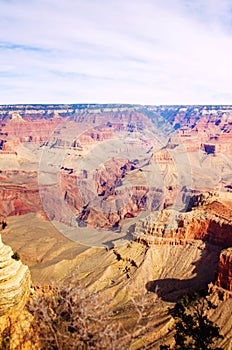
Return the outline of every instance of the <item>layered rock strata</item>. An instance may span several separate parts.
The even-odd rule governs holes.
[[[227,248],[229,249],[225,249],[221,252],[218,265],[217,276],[217,281],[216,283],[218,286],[228,290],[231,292],[232,292],[232,248]]]
[[[232,246],[232,237],[231,233],[232,229],[232,220],[215,214],[203,209],[198,209],[185,213],[181,213],[174,210],[167,210],[169,209],[158,212],[154,212],[144,219],[140,220],[136,225],[134,234],[134,238],[139,241],[145,241],[150,244],[154,244],[159,241],[159,238],[166,238],[178,240],[200,239],[208,241],[209,243],[218,245],[224,247]]]
[[[23,265],[20,260],[16,260],[12,258],[13,254],[12,248],[2,243],[1,234],[0,237],[0,317],[6,314],[14,308],[18,307],[24,304],[28,295],[29,295],[31,282],[29,270],[27,266]]]
[[[216,285],[232,293],[232,230],[231,209],[228,207],[217,201],[212,201],[212,203],[195,209],[190,212],[182,213],[172,210],[164,210],[160,212],[156,212],[141,220],[136,224],[134,233],[133,235],[136,240],[148,246],[155,245],[185,245],[190,244],[194,240],[203,240],[217,246],[227,248],[222,250],[220,256],[216,273]]]
[[[80,222],[87,225],[108,228],[118,225],[126,218],[136,216],[142,211],[152,211],[162,208],[173,207],[181,210],[185,205],[180,198],[187,196],[186,189],[194,191],[218,190],[231,191],[230,172],[231,155],[232,111],[231,106],[152,106],[106,105],[17,105],[13,106],[0,106],[0,159],[1,163],[0,182],[0,215],[7,216],[42,211],[40,200],[44,192],[50,191],[49,186],[53,184],[53,179],[57,178],[63,193],[58,192],[58,198],[53,196],[55,189],[51,188],[52,208],[60,207],[61,195]],[[37,174],[48,180],[47,188],[43,188],[39,194]],[[48,213],[48,217],[67,223],[67,218],[58,215],[59,211]],[[198,202],[204,202],[204,198],[196,197],[188,210]],[[41,154],[45,155],[44,167],[41,171]],[[96,165],[92,175],[89,166],[91,162]],[[30,173],[33,165],[34,173]],[[61,159],[60,164],[56,159]]]

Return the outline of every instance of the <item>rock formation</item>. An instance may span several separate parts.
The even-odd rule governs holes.
[[[217,279],[216,283],[218,286],[223,288],[232,292],[232,249],[231,247],[223,250],[220,255],[217,272]]]
[[[140,220],[136,225],[134,234],[135,239],[145,241],[150,244],[158,242],[163,238],[170,238],[177,241],[182,240],[199,239],[224,247],[232,246],[232,237],[231,233],[232,227],[232,222],[231,217],[220,215],[220,208],[225,214],[228,210],[230,214],[230,209],[225,207],[220,203],[216,201],[212,201],[212,203],[203,207],[198,208],[186,213],[182,213],[172,210],[165,209],[160,212],[154,212],[144,219]],[[216,205],[219,208],[217,214],[211,211],[213,207],[215,212]]]
[[[153,213],[144,219],[140,220],[136,225],[133,235],[136,240],[148,246],[157,245],[190,245],[192,240],[201,240],[220,247],[228,247],[222,251],[220,256],[216,273],[216,285],[232,292],[232,229],[231,210],[229,206],[224,205],[218,201],[215,196],[207,194],[201,196],[194,196],[191,202],[193,204],[199,203],[200,205],[208,201],[208,204],[198,207],[187,213],[182,213],[172,210],[165,210]]]
[[[22,264],[22,262],[13,258],[12,259],[13,253],[12,249],[8,246],[2,243],[1,235],[0,238],[0,316],[5,315],[13,309],[23,305],[30,292],[30,273],[28,267]]]
[[[26,171],[15,169],[17,170],[0,170],[0,180],[1,184],[0,189],[0,211],[1,215],[5,217],[15,215],[22,215],[27,213],[41,211],[42,207],[40,201],[37,176],[37,172],[33,171]]]

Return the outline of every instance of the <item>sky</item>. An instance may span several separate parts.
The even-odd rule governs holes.
[[[58,0],[0,0],[0,104],[49,103],[123,103],[159,105],[164,104],[232,104],[232,0],[222,0]]]

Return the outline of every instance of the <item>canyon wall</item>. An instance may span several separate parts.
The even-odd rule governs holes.
[[[7,173],[2,172],[0,194],[1,204],[0,215],[18,215],[43,209],[40,198],[38,178],[32,177],[30,168],[32,163],[36,173],[41,172],[40,157],[46,153],[47,169],[43,169],[43,176],[49,178],[51,173],[60,180],[56,185],[60,186],[57,201],[64,200],[74,212],[78,219],[88,225],[102,227],[112,227],[119,224],[124,218],[137,216],[141,211],[152,211],[175,206],[179,210],[187,206],[188,195],[207,186],[212,190],[221,188],[226,191],[230,190],[229,168],[231,151],[231,123],[232,109],[227,106],[157,106],[101,105],[18,105],[14,106],[0,106],[0,162]],[[82,166],[91,153],[89,161],[94,163],[97,158],[101,157],[93,172]],[[10,170],[19,172],[14,178],[10,174]],[[52,164],[60,157],[60,164]],[[96,221],[96,215],[102,218]],[[208,177],[211,170],[212,176]]]
[[[186,213],[181,213],[171,210],[165,210],[151,214],[137,223],[133,235],[134,239],[148,246],[155,245],[190,245],[192,240],[202,240],[211,244],[222,247],[228,247],[221,252],[216,273],[216,285],[232,292],[232,229],[231,210],[229,206],[224,205],[216,200],[213,196],[206,195],[205,197],[211,200],[209,203],[194,209]],[[193,201],[195,204],[196,195]]]
[[[223,250],[220,255],[217,271],[217,278],[216,285],[232,292],[232,249],[231,247]]]
[[[226,208],[220,203],[214,200],[211,205],[202,207],[183,214],[173,210],[165,210],[153,213],[144,219],[140,220],[136,225],[134,234],[135,239],[140,240],[140,239],[152,241],[153,237],[166,238],[171,238],[179,240],[200,239],[219,246],[226,247],[232,246],[232,237],[231,233],[232,227],[232,221],[230,217],[224,217],[219,214],[214,214],[211,209],[213,207],[215,211],[216,206],[222,210],[223,206],[230,214],[230,209]]]

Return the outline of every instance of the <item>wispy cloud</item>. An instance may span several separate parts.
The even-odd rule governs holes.
[[[40,47],[37,47],[26,45],[17,44],[4,42],[0,42],[0,53],[2,49],[3,50],[15,50],[32,51],[46,52],[50,51],[48,49],[44,49]]]
[[[0,80],[0,103],[33,103],[52,102],[56,103],[81,102],[115,102],[160,104],[167,103],[232,103],[232,72],[231,68],[232,54],[231,1],[223,0],[219,2],[215,0],[165,0],[161,1],[149,0],[58,0],[14,0],[8,1],[0,0]]]

